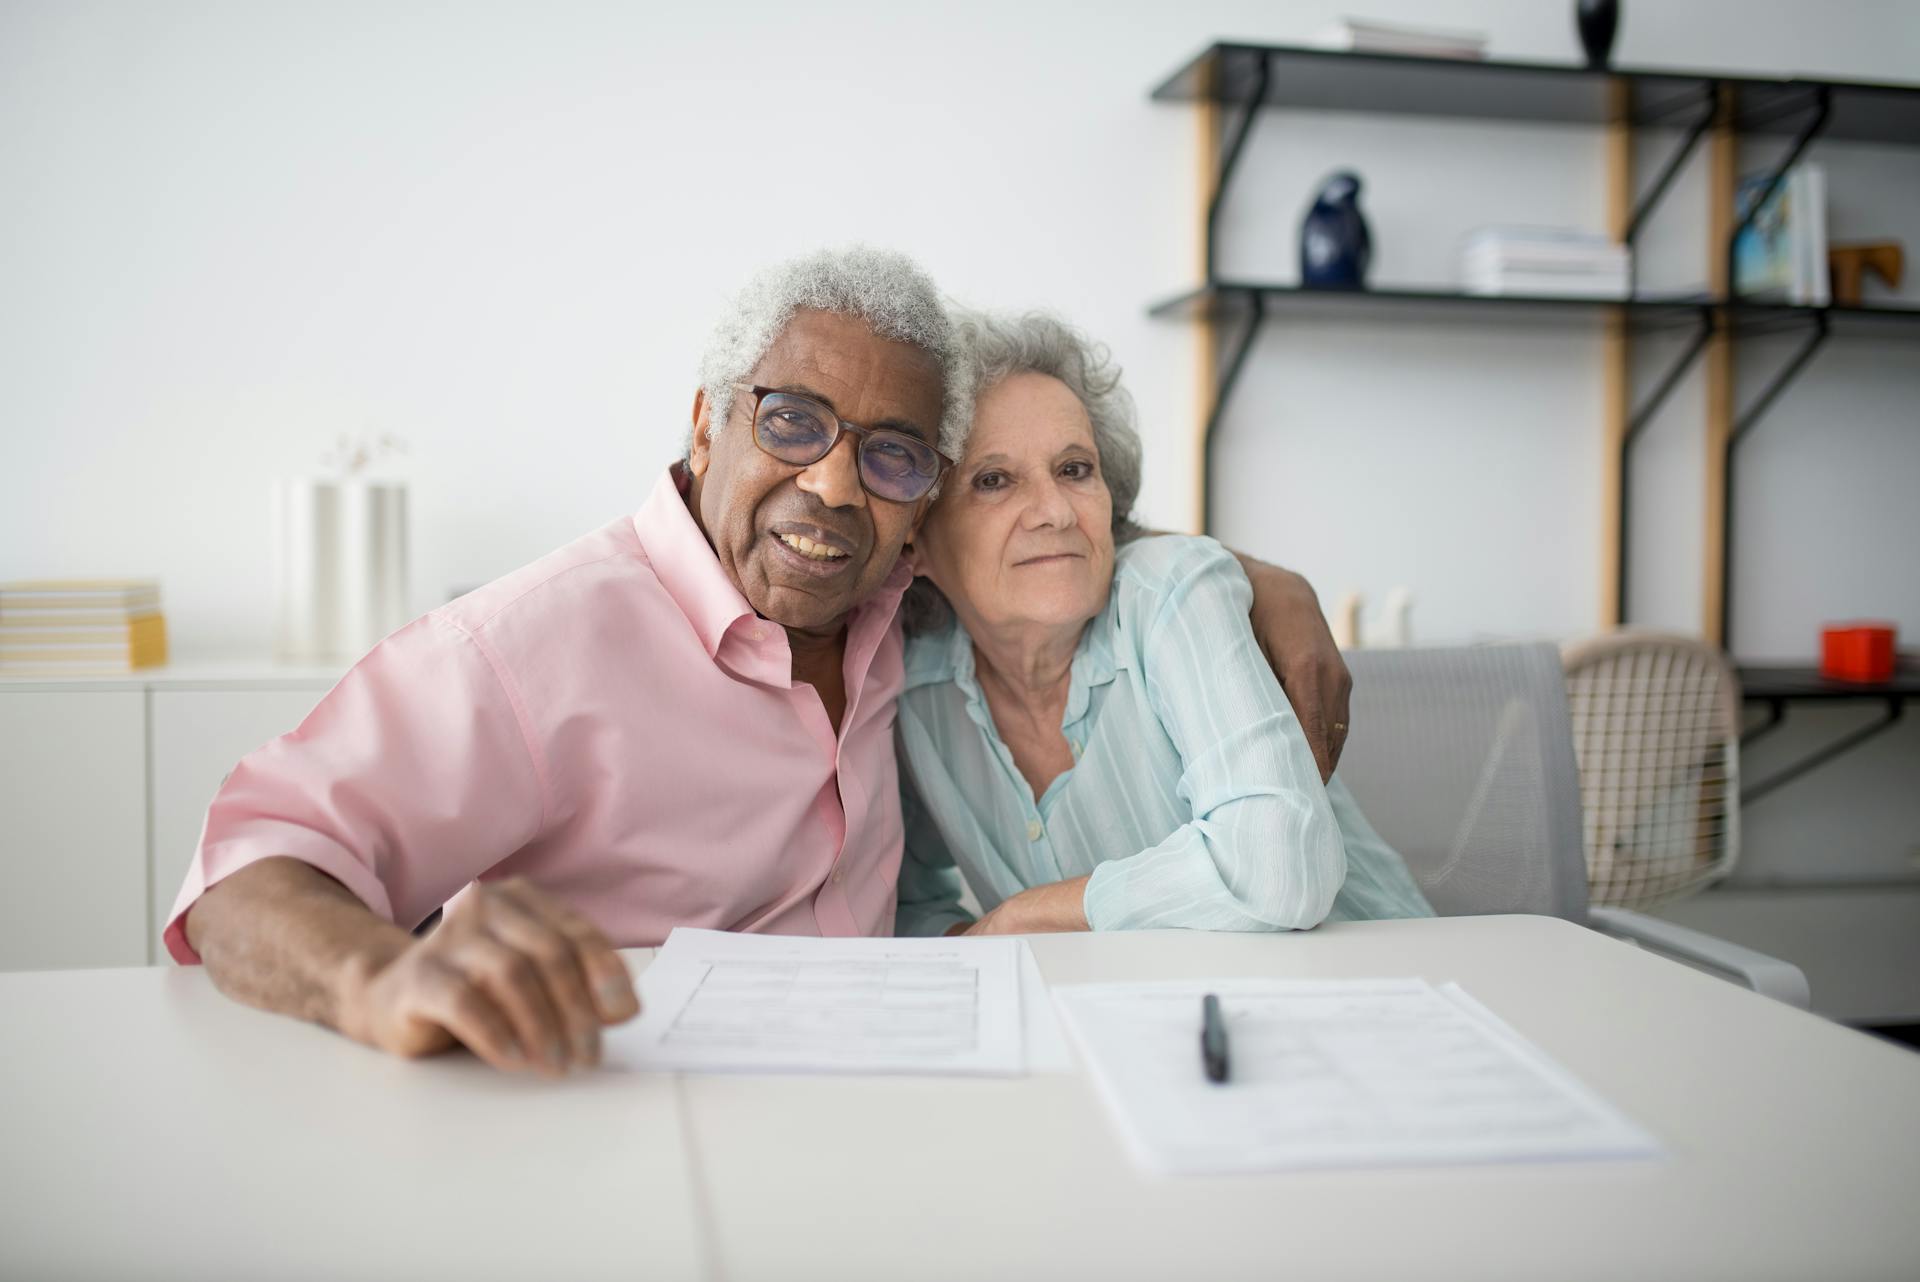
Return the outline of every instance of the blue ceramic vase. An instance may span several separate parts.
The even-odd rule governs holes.
[[[1576,25],[1589,67],[1597,68],[1606,67],[1617,30],[1620,14],[1619,0],[1576,0]]]
[[[1371,256],[1370,230],[1357,204],[1362,180],[1350,171],[1339,171],[1326,178],[1303,224],[1300,243],[1300,277],[1303,288],[1358,289],[1363,287]]]

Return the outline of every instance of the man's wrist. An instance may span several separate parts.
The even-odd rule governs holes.
[[[375,1045],[373,1023],[370,1017],[370,996],[374,983],[411,943],[411,936],[393,940],[368,940],[350,948],[332,968],[331,982],[326,986],[327,1006],[321,1021],[350,1039],[369,1045]]]

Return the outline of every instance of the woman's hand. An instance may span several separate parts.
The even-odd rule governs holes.
[[[1089,927],[1084,911],[1084,894],[1088,876],[1031,888],[1010,897],[965,930],[966,935],[995,935],[1079,931],[1087,931]]]

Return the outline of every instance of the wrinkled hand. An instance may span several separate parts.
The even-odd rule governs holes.
[[[1010,897],[962,932],[968,935],[1022,934],[1088,930],[1089,925],[1084,912],[1084,891],[1089,878],[1085,876],[1028,889]]]
[[[432,933],[413,942],[384,966],[356,960],[343,984],[340,1029],[353,1039],[400,1056],[416,1057],[438,1053],[458,1042],[495,1068],[556,1076],[600,1062],[601,1027],[631,1019],[640,1010],[630,974],[604,935],[584,918],[519,878],[477,885]]]
[[[1324,783],[1333,775],[1348,736],[1352,678],[1342,658],[1310,584],[1299,574],[1242,557],[1255,593],[1250,619],[1257,639],[1301,723]]]

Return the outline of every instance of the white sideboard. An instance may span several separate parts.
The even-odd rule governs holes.
[[[294,728],[340,675],[340,668],[294,668],[259,662],[180,663],[113,677],[0,678],[0,857],[7,870],[7,893],[0,897],[0,971],[138,965],[166,961],[159,936],[195,848],[208,803],[233,765],[254,748]]]

